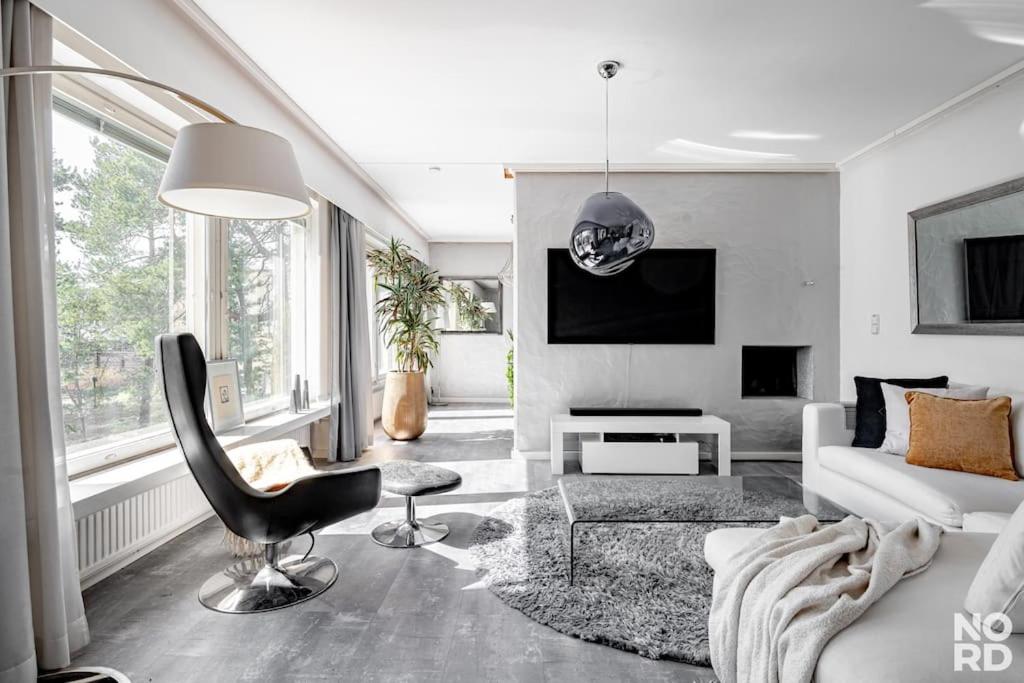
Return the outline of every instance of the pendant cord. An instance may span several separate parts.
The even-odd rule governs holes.
[[[605,76],[605,135],[605,194],[608,195],[609,191],[609,130],[609,84],[610,78]]]

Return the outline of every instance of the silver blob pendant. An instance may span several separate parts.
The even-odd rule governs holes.
[[[604,276],[614,275],[628,267],[636,257],[648,250],[654,242],[654,224],[647,214],[634,202],[619,192],[599,192],[588,197],[581,208],[570,238],[570,253],[577,266],[595,275]]]

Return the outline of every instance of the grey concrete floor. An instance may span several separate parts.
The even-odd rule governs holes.
[[[402,516],[403,499],[386,494],[377,509],[323,530],[317,536],[315,553],[335,560],[340,573],[337,583],[320,597],[289,609],[258,615],[224,615],[201,608],[195,594],[204,580],[233,561],[221,543],[223,526],[215,518],[201,523],[84,593],[93,641],[73,662],[116,667],[136,681],[630,681],[714,681],[713,671],[666,661],[654,661],[629,653],[568,637],[539,624],[503,604],[479,584],[467,550],[474,528],[482,517],[504,501],[554,484],[547,462],[511,460],[511,410],[505,406],[457,405],[432,410],[428,432],[416,442],[396,443],[380,433],[358,464],[403,458],[433,462],[461,472],[464,483],[459,491],[419,500],[419,515],[446,520],[453,532],[444,542],[413,550],[386,549],[373,543],[367,534],[376,524]],[[782,474],[798,478],[800,466],[789,463],[735,462],[733,474]],[[306,539],[296,539],[294,551],[305,552]]]

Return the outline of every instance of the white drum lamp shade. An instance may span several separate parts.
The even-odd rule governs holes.
[[[158,194],[159,201],[171,207],[189,212],[219,217],[260,220],[301,218],[310,212],[310,201],[299,167],[290,143],[282,137],[261,129],[230,123],[196,123],[179,129]]]

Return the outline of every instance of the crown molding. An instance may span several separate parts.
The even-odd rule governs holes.
[[[192,0],[171,0],[172,4],[262,87],[264,91],[297,121],[322,145],[374,193],[378,195],[388,206],[422,238],[429,242],[430,236],[390,195],[385,189],[381,186],[332,138],[247,54]]]
[[[64,45],[78,55],[99,68],[122,72],[143,78],[145,76],[69,26],[58,20],[53,22],[53,39]],[[159,105],[190,123],[194,123],[215,120],[210,114],[192,106],[176,96],[144,83],[121,79],[120,82],[134,89]],[[129,108],[138,113],[137,109],[123,101],[100,84],[82,75],[67,73],[55,75],[54,80],[66,85],[72,82],[101,98],[109,100],[118,107]],[[176,132],[161,123],[147,125],[156,125],[170,137],[171,143]],[[89,64],[67,64],[66,66],[86,66]]]
[[[861,157],[871,153],[902,137],[913,133],[945,115],[966,106],[990,92],[999,88],[1004,84],[1020,76],[1024,71],[1024,59],[1005,69],[898,128],[890,132],[838,162],[837,167],[841,167]]]
[[[681,163],[610,164],[611,173],[830,173],[838,171],[836,165],[830,162],[820,163],[776,163]],[[603,163],[505,163],[505,169],[514,173],[604,173],[605,167]]]

